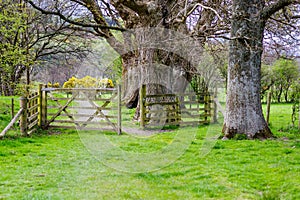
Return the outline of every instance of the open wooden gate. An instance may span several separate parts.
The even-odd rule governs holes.
[[[75,88],[71,89],[61,88],[45,88],[41,89],[42,93],[42,98],[41,102],[42,106],[41,115],[41,126],[44,128],[62,128],[82,130],[113,130],[120,134],[121,134],[121,95],[120,86],[117,88]]]

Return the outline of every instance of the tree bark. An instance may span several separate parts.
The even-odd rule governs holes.
[[[250,2],[247,0],[235,0],[233,3],[233,13],[231,25],[232,27],[229,54],[229,58],[227,90],[226,111],[223,129],[224,138],[232,138],[237,134],[245,134],[249,139],[258,138],[265,138],[272,137],[272,134],[263,116],[261,102],[260,91],[261,69],[261,59],[263,47],[263,36],[265,25],[265,21],[260,14],[264,7],[264,1],[260,0],[255,0]]]

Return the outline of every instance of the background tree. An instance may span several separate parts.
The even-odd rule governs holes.
[[[285,102],[289,102],[289,95],[292,84],[296,85],[300,75],[299,74],[299,69],[297,64],[296,61],[292,60],[282,59],[280,59],[275,62],[273,67],[275,78],[274,87],[275,85],[275,94],[277,98],[277,102],[281,102],[282,93],[284,96]]]
[[[16,83],[21,77],[22,66],[27,63],[26,54],[25,56],[26,48],[22,44],[21,36],[25,34],[26,27],[26,23],[25,19],[26,17],[26,13],[22,13],[21,10],[22,8],[20,4],[16,4],[9,2],[0,4],[0,40],[1,40],[0,47],[0,54],[1,58],[0,61],[0,82],[1,86],[0,90],[2,95],[13,95],[14,89],[16,87]]]
[[[73,57],[74,58],[81,59],[85,57],[90,50],[90,45],[91,35],[85,32],[83,33],[79,30],[75,29],[69,24],[55,16],[45,16],[28,6],[22,1],[1,1],[0,6],[2,11],[1,16],[1,50],[2,61],[1,66],[1,75],[2,93],[5,95],[14,95],[16,86],[21,80],[22,75],[26,72],[27,85],[30,81],[30,76],[32,73],[33,67],[37,64],[41,65],[41,63],[45,64],[51,56],[54,60],[58,57],[62,57],[67,54],[69,58]],[[69,8],[65,8],[66,12]]]

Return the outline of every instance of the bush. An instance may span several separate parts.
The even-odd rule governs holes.
[[[63,84],[63,88],[73,88],[77,87],[78,88],[98,88],[96,87],[105,88],[113,88],[114,86],[113,81],[110,79],[106,78],[99,80],[101,79],[97,79],[90,76],[85,76],[84,78],[78,79],[74,77],[71,78]]]
[[[102,87],[105,88],[113,88],[114,86],[113,81],[111,79],[105,78],[101,80],[100,81],[100,85],[99,85],[102,89]]]
[[[63,88],[74,88],[75,87],[75,83],[77,79],[74,77],[71,78],[63,84]]]
[[[52,84],[51,82],[48,82],[47,86],[53,88],[59,88],[60,87],[60,83],[56,82]]]

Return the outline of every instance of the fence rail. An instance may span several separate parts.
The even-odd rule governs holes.
[[[23,108],[21,108],[13,118],[11,121],[6,127],[0,134],[0,138],[4,137],[5,135],[8,131],[19,118],[22,114],[23,112]]]

